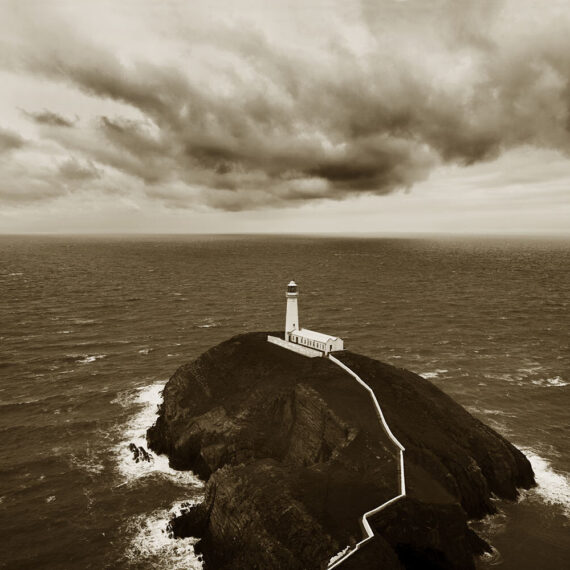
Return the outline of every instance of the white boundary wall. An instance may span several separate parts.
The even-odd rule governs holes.
[[[269,342],[311,358],[319,357],[323,357],[323,352],[294,343],[290,342],[274,336],[268,335],[267,340]]]
[[[367,536],[350,551],[333,560],[328,566],[328,570],[330,570],[337,567],[360,548],[374,536],[373,531],[367,519],[377,513],[406,495],[404,464],[404,448],[391,431],[385,419],[379,403],[372,389],[354,372],[349,367],[333,356],[329,354],[328,358],[356,379],[369,393],[373,402],[376,412],[384,430],[390,439],[399,450],[400,494],[396,496],[372,510],[364,513],[361,520],[361,524]]]

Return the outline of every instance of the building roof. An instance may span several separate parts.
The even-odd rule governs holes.
[[[294,334],[312,340],[325,343],[329,340],[335,340],[339,337],[337,337],[323,333],[312,331],[308,329],[302,328],[299,330],[295,330],[290,334]]]

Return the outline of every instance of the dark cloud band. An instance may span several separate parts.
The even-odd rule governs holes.
[[[0,155],[7,153],[12,150],[14,150],[23,147],[25,144],[25,140],[20,135],[9,130],[4,128],[0,127]]]
[[[102,115],[93,124],[88,141],[72,128],[76,123],[51,111],[25,114],[39,124],[57,127],[44,135],[70,153],[84,156],[85,163],[67,162],[58,171],[68,182],[102,178],[100,164],[140,180],[146,194],[176,206],[200,203],[216,208],[235,210],[327,199],[340,200],[356,194],[383,194],[411,186],[427,177],[434,166],[443,163],[471,164],[497,157],[503,150],[527,144],[569,152],[569,103],[567,79],[570,75],[570,35],[535,33],[532,43],[524,33],[503,45],[492,24],[501,17],[497,2],[459,2],[450,0],[428,5],[423,2],[362,4],[361,31],[374,40],[370,49],[358,52],[339,41],[318,52],[290,49],[261,30],[227,26],[180,40],[190,50],[197,45],[236,62],[235,66],[220,66],[217,75],[194,76],[191,69],[139,60],[126,63],[109,51],[68,33],[66,50],[53,44],[53,36],[38,37],[19,60],[25,71],[68,84],[93,98],[119,102],[138,110],[139,120]],[[18,140],[0,132],[0,149],[17,148]],[[422,41],[434,52],[422,59]],[[390,24],[401,30],[401,37],[390,33]],[[410,37],[416,48],[408,55]],[[401,42],[391,44],[384,37]]]
[[[58,127],[73,127],[76,121],[68,119],[58,114],[44,109],[44,110],[40,112],[36,112],[22,111],[25,116],[31,119],[38,124],[42,125],[46,125]]]

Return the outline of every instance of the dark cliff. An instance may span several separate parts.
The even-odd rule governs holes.
[[[397,450],[381,428],[367,392],[353,378],[327,359],[304,357],[268,343],[264,332],[239,335],[209,350],[192,363],[180,367],[165,386],[159,418],[147,435],[149,446],[156,452],[168,454],[173,468],[191,469],[207,481],[205,502],[172,522],[177,536],[197,535],[208,567],[218,569],[299,569],[324,568],[332,555],[363,538],[359,523],[362,514],[398,494]],[[405,447],[407,497],[395,503],[370,520],[376,535],[363,549],[344,563],[341,568],[434,568],[473,569],[473,556],[487,547],[467,526],[467,520],[494,512],[491,496],[515,500],[519,489],[534,485],[533,471],[523,454],[497,433],[472,416],[434,385],[417,375],[347,351],[335,354],[373,388],[392,431]]]

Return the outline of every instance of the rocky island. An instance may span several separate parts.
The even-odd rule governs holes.
[[[351,376],[326,358],[308,358],[267,342],[267,333],[248,333],[232,338],[207,351],[196,360],[179,368],[166,384],[157,422],[146,432],[150,449],[167,455],[173,468],[193,471],[207,482],[204,502],[171,521],[175,536],[196,536],[207,569],[325,569],[334,555],[362,540],[361,515],[398,494],[397,453],[379,423],[368,394]],[[341,569],[474,569],[474,557],[491,548],[468,527],[468,521],[495,512],[491,497],[516,500],[519,489],[534,486],[534,476],[529,462],[519,450],[420,375],[344,350],[334,354],[368,383],[379,401],[390,428],[405,448],[406,495],[369,520],[375,537],[340,565]]]

